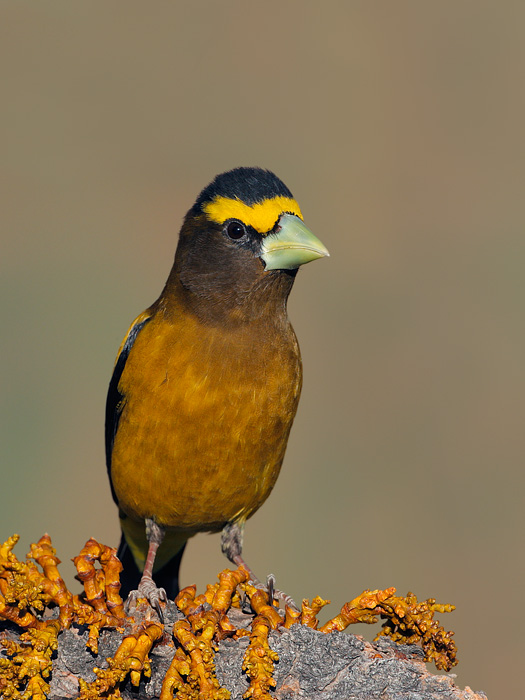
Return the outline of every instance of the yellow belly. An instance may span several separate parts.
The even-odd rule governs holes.
[[[278,475],[300,393],[301,369],[296,339],[291,328],[283,341],[262,340],[262,347],[255,347],[249,337],[242,334],[227,334],[210,328],[196,335],[195,328],[171,326],[154,318],[140,333],[129,356],[118,388],[125,397],[112,454],[112,481],[122,511],[135,520],[153,517],[162,527],[189,532],[220,530],[226,522],[248,519],[268,497]]]

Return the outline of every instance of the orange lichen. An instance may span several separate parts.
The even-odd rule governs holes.
[[[116,549],[104,546],[91,538],[73,561],[77,569],[77,578],[83,583],[87,603],[100,612],[106,613],[110,612],[117,617],[125,617],[122,599],[119,594],[120,586],[119,576],[122,569],[122,565],[116,556]],[[95,568],[95,562],[100,562],[102,569]]]
[[[211,604],[214,610],[224,613],[234,604],[231,600],[236,596],[237,607],[239,598],[237,592],[237,588],[240,584],[248,581],[250,576],[248,571],[244,567],[240,566],[237,570],[232,571],[227,569],[219,574],[219,583],[213,597]]]
[[[425,662],[433,661],[438,669],[449,671],[457,662],[457,649],[452,637],[454,632],[446,632],[434,618],[434,612],[445,613],[455,610],[455,606],[446,604],[437,604],[434,598],[418,603],[416,596],[409,592],[406,597],[395,596],[395,587],[384,590],[366,591],[351,602],[344,605],[338,615],[320,628],[321,632],[343,631],[348,625],[358,622],[373,624],[377,622],[378,616],[386,620],[381,631],[376,636],[376,640],[381,636],[388,636],[396,642],[402,644],[420,644],[425,652]]]
[[[289,629],[292,625],[301,623],[301,612],[289,606],[286,606],[285,613],[285,617],[283,625],[284,628]]]
[[[219,584],[207,589],[207,594],[195,597],[196,589],[194,585],[181,590],[175,602],[187,619],[174,623],[173,633],[179,647],[165,678],[161,699],[170,698],[175,690],[178,698],[211,698],[218,700],[229,697],[229,693],[220,687],[216,678],[212,655],[217,647],[217,640],[234,633],[236,637],[250,635],[250,644],[243,660],[243,668],[250,679],[250,685],[245,697],[264,700],[269,697],[268,690],[276,685],[273,679],[274,663],[279,657],[271,650],[268,641],[268,632],[285,623],[284,619],[269,602],[267,592],[249,583],[249,572],[240,566],[236,571],[225,570],[219,576]],[[230,622],[225,614],[231,606],[239,586],[248,597],[252,608],[257,616],[252,623],[252,631],[238,630]],[[211,610],[205,611],[204,602],[211,606]]]
[[[174,697],[173,693],[177,692],[177,697],[182,697],[178,692],[182,690],[186,683],[182,676],[188,676],[191,670],[191,666],[183,649],[180,646],[175,652],[174,656],[164,678],[160,696],[160,700],[170,700]]]
[[[210,698],[210,700],[227,700],[230,696],[229,692],[221,687],[215,675],[214,654],[215,649],[213,639],[218,619],[218,613],[209,612],[207,613],[198,613],[192,621],[182,620],[174,624],[173,633],[175,638],[186,655],[186,659],[188,664],[185,683],[177,694],[177,698]]]
[[[452,639],[454,633],[445,631],[434,618],[434,612],[445,613],[452,612],[456,607],[452,605],[437,604],[435,599],[428,599],[418,603],[416,596],[409,592],[406,597],[393,597],[382,602],[381,607],[381,617],[386,619],[382,629],[376,636],[376,640],[381,636],[388,636],[396,642],[402,644],[413,644],[420,643],[425,653],[425,660],[434,662],[438,669],[448,671],[458,663],[456,658],[457,650],[456,644]]]
[[[12,550],[19,538],[15,535],[0,546],[0,617],[28,631],[20,637],[23,646],[13,647],[14,642],[5,639],[7,659],[2,659],[0,675],[0,688],[4,697],[10,697],[4,686],[11,671],[17,664],[21,667],[16,669],[17,689],[25,686],[24,697],[45,697],[48,676],[51,668],[51,652],[55,649],[58,631],[68,628],[73,622],[89,625],[88,647],[96,653],[99,633],[103,627],[120,627],[124,613],[118,592],[121,565],[112,549],[103,547],[91,539],[80,556],[92,553],[97,550],[102,569],[89,579],[99,589],[104,581],[103,599],[99,597],[94,598],[88,586],[88,592],[84,599],[68,590],[58,570],[59,560],[47,534],[36,543],[31,545],[31,551],[25,562],[18,561]],[[37,613],[52,605],[58,606],[58,619],[50,620],[39,619]]]
[[[60,560],[56,555],[56,551],[52,546],[50,536],[46,534],[35,544],[31,544],[31,549],[30,556],[43,568],[43,580],[42,582],[44,590],[59,607],[60,612],[59,615],[60,621],[63,627],[68,627],[73,619],[73,611],[72,596],[61,577],[57,568]]]
[[[303,599],[302,603],[300,619],[300,623],[316,630],[318,625],[317,615],[323,607],[330,603],[330,601],[322,599],[319,595],[313,599],[311,605],[308,599]]]
[[[46,579],[31,560],[20,563],[12,551],[19,538],[18,535],[14,535],[0,546],[0,616],[23,628],[38,627],[40,622],[32,610],[41,611],[54,599],[44,591]]]
[[[1,644],[7,658],[0,660],[0,695],[4,698],[32,698],[36,700],[44,700],[49,690],[49,685],[46,680],[50,676],[52,665],[51,656],[57,648],[57,637],[61,626],[59,620],[49,620],[40,629],[30,628],[20,636],[20,643],[12,640],[2,640]]]
[[[267,621],[268,625],[271,629],[275,629],[279,626],[283,624],[284,620],[276,609],[270,603],[268,599],[268,592],[262,588],[258,588],[250,583],[245,583],[241,585],[242,590],[248,595],[252,609],[256,614]]]
[[[151,667],[148,655],[155,642],[162,636],[164,628],[162,624],[149,621],[139,625],[139,629],[124,638],[114,656],[107,659],[108,665],[107,669],[94,668],[97,679],[89,683],[81,679],[79,681],[80,691],[79,700],[96,700],[101,697],[116,698],[120,696],[118,686],[129,675],[133,685],[138,686],[142,675],[149,677],[151,673]]]
[[[121,630],[125,613],[122,600],[119,594],[122,565],[116,556],[116,549],[99,544],[96,540],[90,538],[78,556],[73,559],[77,572],[77,577],[84,585],[84,600],[79,596],[74,596],[73,601],[75,620],[80,624],[88,625],[89,631],[87,646],[93,653],[98,653],[98,639],[101,629],[105,627],[114,627]],[[96,562],[100,564],[101,569],[94,566]]]
[[[4,658],[0,658],[0,696],[14,700],[44,700],[49,690],[48,679],[59,632],[74,624],[88,626],[87,647],[98,654],[98,640],[101,629],[132,630],[123,639],[114,656],[107,659],[108,669],[95,668],[96,680],[89,682],[79,679],[81,700],[120,698],[119,685],[129,677],[133,685],[138,685],[142,676],[150,676],[151,668],[148,656],[153,646],[163,638],[164,625],[147,619],[141,623],[126,616],[119,593],[121,565],[114,550],[90,539],[74,561],[85,593],[74,596],[67,588],[58,570],[59,560],[46,534],[34,545],[25,561],[18,561],[12,550],[19,537],[13,536],[0,546],[0,617],[23,629],[18,642],[8,636],[2,640]],[[284,612],[276,608],[278,593],[271,601],[266,590],[251,583],[247,569],[240,568],[219,573],[218,583],[208,585],[204,593],[197,595],[195,585],[182,589],[175,601],[184,618],[173,624],[174,655],[163,682],[161,700],[176,697],[180,700],[226,700],[230,693],[220,686],[216,676],[214,657],[221,639],[249,636],[250,641],[243,660],[243,669],[251,682],[244,697],[251,700],[269,700],[274,685],[273,672],[278,656],[269,643],[270,631],[301,624],[317,629],[319,611],[330,602],[318,597],[302,601],[301,612],[287,605]],[[434,618],[435,613],[451,612],[455,606],[437,604],[433,598],[419,603],[411,592],[405,598],[395,596],[395,588],[367,591],[343,606],[339,614],[319,628],[324,633],[340,631],[357,622],[374,623],[381,617],[385,622],[378,636],[387,636],[399,643],[421,644],[427,660],[433,660],[438,668],[448,670],[457,663],[453,632],[445,632]],[[238,628],[226,615],[234,607],[239,607],[242,594],[254,613],[249,630],[244,623]],[[49,607],[57,609],[54,617],[50,618]]]
[[[270,604],[268,592],[245,582],[241,587],[249,597],[251,606],[256,614],[251,626],[250,644],[244,656],[242,668],[250,679],[250,685],[243,697],[258,700],[269,700],[270,696],[268,691],[276,685],[273,677],[274,663],[279,660],[278,654],[269,647],[268,637],[270,630],[275,629],[284,624],[285,618]]]
[[[192,615],[202,607],[206,603],[210,604],[205,594],[202,594],[196,597],[196,585],[192,585],[186,587],[181,590],[175,599],[175,602],[180,611],[186,616]]]
[[[357,597],[343,606],[339,614],[319,628],[321,632],[326,633],[332,632],[336,630],[341,631],[347,628],[350,624],[361,623],[372,624],[377,622],[377,617],[381,611],[378,607],[382,601],[392,596],[395,592],[395,587],[383,590],[365,591]]]
[[[274,664],[279,658],[277,653],[270,648],[268,638],[271,626],[266,615],[258,615],[252,623],[252,632],[250,636],[250,643],[243,660],[242,668],[250,679],[250,685],[243,697],[255,700],[272,700],[268,691],[277,684],[273,678]]]
[[[100,632],[103,628],[114,628],[119,631],[123,631],[123,620],[109,614],[105,614],[97,611],[81,601],[80,597],[75,596],[74,601],[75,622],[81,625],[87,625],[89,631],[88,640],[86,645],[93,653],[98,654],[98,640]]]
[[[225,613],[229,608],[239,582],[247,578],[247,573],[240,570],[233,572],[226,570],[219,577],[219,584],[208,586],[206,594],[195,597],[196,590],[195,586],[190,586],[182,590],[174,601],[187,618],[175,623],[173,627],[173,635],[179,646],[166,675],[162,688],[161,699],[173,697],[173,692],[177,690],[177,698],[210,698],[214,700],[225,700],[230,697],[230,693],[221,687],[215,675],[214,654],[218,647],[218,641],[228,635],[233,635],[236,631],[236,627],[230,623]],[[212,609],[206,610],[205,604]]]

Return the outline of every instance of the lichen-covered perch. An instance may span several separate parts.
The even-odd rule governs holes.
[[[452,633],[445,631],[434,618],[434,612],[450,612],[454,606],[436,604],[433,599],[418,603],[415,596],[397,597],[393,588],[382,591],[367,591],[343,606],[340,613],[318,629],[317,613],[327,602],[318,597],[302,603],[301,610],[277,610],[268,599],[268,593],[252,585],[244,568],[220,573],[218,582],[198,596],[193,585],[182,590],[174,602],[167,603],[162,624],[145,600],[127,615],[118,591],[121,566],[113,550],[91,539],[74,561],[85,592],[75,596],[66,587],[57,568],[59,561],[47,535],[41,538],[25,561],[19,561],[12,551],[18,537],[12,537],[0,547],[0,638],[3,649],[0,660],[0,696],[14,700],[74,698],[150,698],[195,700],[314,698],[321,700],[345,698],[474,700],[485,696],[456,688],[450,677],[429,675],[423,662],[433,660],[438,668],[448,670],[457,662]],[[375,623],[381,616],[385,621],[374,645],[341,631],[354,622]]]

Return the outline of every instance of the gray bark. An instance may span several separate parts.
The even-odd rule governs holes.
[[[325,634],[301,625],[294,625],[290,630],[284,629],[270,633],[270,646],[279,656],[274,675],[276,686],[271,695],[279,700],[307,699],[318,700],[487,700],[484,693],[476,693],[467,688],[462,690],[455,686],[452,675],[434,675],[429,671],[431,667],[423,662],[423,652],[419,647],[398,645],[385,638],[376,643],[369,643],[356,635],[337,632]],[[107,667],[106,658],[114,654],[123,636],[114,630],[103,630],[100,636],[98,656],[93,655],[86,647],[87,630],[75,626],[60,633],[57,656],[53,663],[53,672],[49,700],[64,700],[78,696],[78,676],[90,682],[95,679],[94,667]],[[242,668],[243,657],[250,640],[245,637],[238,640],[227,639],[222,641],[215,658],[217,677],[221,685],[230,691],[232,700],[240,700],[250,684]],[[133,687],[128,680],[121,688],[122,697],[138,700],[150,700],[159,696],[163,679],[174,653],[174,646],[165,644],[165,640],[171,639],[170,628],[179,615],[171,603],[164,641],[155,646],[150,655],[152,670],[151,678],[142,680],[139,688]],[[242,622],[236,619],[237,626],[244,626]],[[246,624],[252,617],[245,615]]]

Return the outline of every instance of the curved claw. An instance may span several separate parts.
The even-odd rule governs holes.
[[[126,613],[128,613],[137,606],[137,601],[140,596],[138,590],[133,590],[129,592],[129,593],[127,598],[124,603],[124,608]]]
[[[158,588],[152,579],[143,577],[139,584],[138,589],[130,592],[126,601],[125,606],[127,612],[131,607],[136,607],[138,598],[145,598],[157,614],[161,623],[164,623],[164,616],[161,603],[167,603],[168,597],[164,588]]]
[[[276,579],[274,574],[268,574],[266,586],[267,588],[269,603],[274,608],[275,589],[275,585]]]
[[[273,601],[276,599],[280,601],[285,605],[288,605],[296,611],[300,613],[300,609],[291,596],[280,590],[275,587],[276,579],[275,575],[269,573],[266,584],[262,584],[256,579],[255,583],[252,579],[252,584],[257,588],[266,591],[268,594],[269,604],[274,608]]]
[[[164,623],[164,616],[162,610],[160,606],[160,600],[157,599],[153,601],[150,601],[150,603],[157,613],[158,616],[161,623]]]

